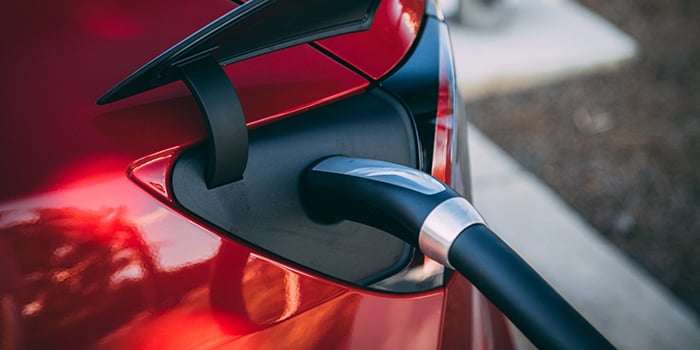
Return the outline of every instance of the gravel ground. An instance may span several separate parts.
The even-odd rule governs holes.
[[[469,105],[475,124],[523,165],[550,185],[596,229],[654,275],[700,315],[700,2],[692,0],[579,0],[582,4],[606,18],[638,41],[641,52],[635,61],[616,71],[590,75],[526,92],[485,99]]]

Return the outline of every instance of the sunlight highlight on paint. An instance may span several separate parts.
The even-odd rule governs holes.
[[[129,167],[127,173],[130,178],[149,192],[168,203],[172,203],[173,199],[169,190],[168,179],[168,172],[180,148],[174,147],[140,159],[132,163]]]
[[[299,275],[294,272],[290,271],[285,271],[284,281],[285,285],[285,306],[283,311],[277,320],[277,322],[282,321],[290,317],[296,313],[299,308],[301,304],[301,288],[299,280]]]

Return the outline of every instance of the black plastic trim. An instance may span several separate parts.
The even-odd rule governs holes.
[[[356,74],[362,77],[370,82],[370,84],[375,84],[376,80],[365,73],[347,61],[315,42],[311,42],[313,43],[309,43],[310,46],[322,53]]]
[[[391,91],[401,98],[418,120],[432,119],[436,116],[439,86],[439,70],[440,26],[444,24],[432,17],[426,17],[424,30],[415,49],[408,60],[395,72],[381,82],[381,86]]]
[[[209,55],[203,58],[180,67],[182,78],[196,99],[207,125],[209,149],[206,183],[209,188],[215,187],[241,179],[248,160],[248,136],[246,123],[241,105],[235,90],[222,68],[214,58]]]

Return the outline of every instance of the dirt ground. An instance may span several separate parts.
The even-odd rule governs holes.
[[[615,71],[586,76],[526,92],[485,99],[469,105],[475,125],[524,165],[553,188],[596,229],[654,275],[700,315],[700,2],[693,0],[578,0],[584,5],[606,18],[638,41],[640,52],[636,60]]]

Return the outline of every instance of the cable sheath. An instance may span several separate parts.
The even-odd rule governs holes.
[[[478,224],[466,228],[455,240],[449,250],[449,261],[457,270],[470,281],[524,333],[538,349],[615,349],[612,345],[571,306],[521,258],[486,226]]]

